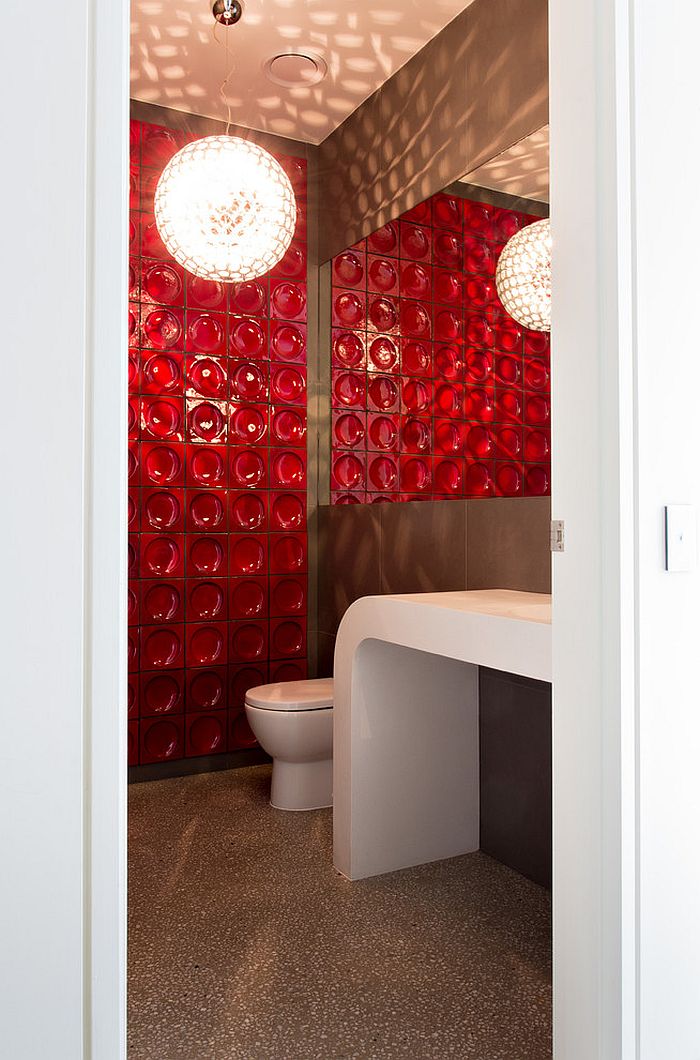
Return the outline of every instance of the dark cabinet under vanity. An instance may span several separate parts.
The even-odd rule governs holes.
[[[552,839],[551,816],[552,782],[551,721],[551,684],[481,667],[480,672],[480,846],[483,851],[543,886],[550,887],[552,875]]]

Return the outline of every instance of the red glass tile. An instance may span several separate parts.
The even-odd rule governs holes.
[[[188,623],[197,622],[221,622],[227,618],[228,606],[227,598],[228,592],[228,582],[224,579],[207,579],[197,580],[190,577],[187,582],[185,609],[185,617]]]
[[[227,666],[190,670],[186,672],[185,708],[187,713],[202,711],[225,710],[228,703],[228,670]]]
[[[185,722],[186,756],[191,757],[219,754],[227,750],[227,718],[216,714],[202,713],[187,715]]]
[[[182,758],[184,751],[184,719],[181,715],[171,717],[142,719],[140,723],[140,764],[146,764]]]
[[[139,680],[140,717],[174,714],[179,714],[183,711],[185,680],[185,671],[169,671],[164,673],[150,672],[141,674]]]

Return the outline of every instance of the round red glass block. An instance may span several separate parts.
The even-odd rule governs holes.
[[[260,573],[264,568],[264,561],[265,555],[263,547],[259,540],[252,538],[244,538],[234,543],[231,558],[232,566],[231,575],[252,575]]]
[[[370,461],[368,472],[369,482],[370,489],[374,489],[382,491],[394,489],[398,482],[398,469],[395,461],[387,457],[378,457]]]
[[[435,236],[434,244],[435,258],[437,262],[452,268],[457,268],[461,265],[462,251],[462,245],[458,237],[450,233],[440,233]]]
[[[157,530],[166,530],[175,526],[179,521],[181,514],[181,506],[178,497],[171,493],[165,491],[149,494],[145,500],[144,511],[147,522]]]
[[[188,314],[188,340],[189,346],[198,352],[205,353],[213,353],[222,348],[225,340],[224,328],[218,318],[207,314],[203,314],[190,319]]]
[[[278,581],[272,590],[273,611],[287,614],[302,613],[304,609],[305,599],[305,591],[303,585],[294,579],[289,578]]]
[[[435,323],[435,338],[443,342],[455,342],[461,338],[462,324],[459,314],[451,310],[444,309],[436,314]]]
[[[146,455],[144,466],[146,474],[151,481],[156,484],[165,484],[173,482],[179,476],[181,469],[181,461],[177,452],[165,445],[159,445],[153,447]]]
[[[335,280],[340,286],[349,286],[356,287],[363,279],[364,275],[364,271],[362,259],[353,251],[348,250],[342,253],[335,258],[333,264],[333,269]]]
[[[394,223],[389,223],[368,236],[367,242],[371,250],[380,254],[393,254],[396,250],[398,244],[397,229]]]
[[[212,531],[223,527],[225,519],[225,510],[221,499],[215,493],[199,493],[189,499],[189,514],[191,522],[196,529],[202,531]]]
[[[405,224],[402,228],[402,235],[401,240],[403,253],[408,257],[421,260],[427,257],[430,247],[428,237],[424,229],[413,225]]]
[[[155,302],[167,304],[174,304],[178,302],[182,293],[182,282],[179,273],[172,267],[165,263],[157,263],[146,269],[143,274],[142,281],[144,292]]]
[[[250,450],[244,450],[234,455],[231,466],[231,485],[241,488],[249,488],[262,485],[265,478],[265,464],[260,454]]]
[[[280,324],[273,328],[272,335],[272,348],[277,359],[284,361],[303,361],[306,346],[305,338],[300,329],[290,324]]]
[[[500,493],[507,496],[517,495],[521,492],[522,484],[522,475],[520,470],[516,465],[510,464],[503,464],[497,469],[496,476],[496,484]]]
[[[273,400],[285,403],[298,403],[305,393],[306,385],[304,377],[297,369],[290,367],[284,367],[275,371],[272,376],[271,385]]]
[[[147,575],[163,576],[173,573],[179,565],[181,556],[177,542],[170,538],[160,537],[152,540],[145,546],[142,560],[143,568]]]
[[[232,594],[233,617],[254,618],[262,615],[265,608],[265,593],[261,585],[254,581],[245,580],[236,586]]]
[[[304,550],[302,544],[297,538],[290,536],[286,536],[275,539],[272,548],[272,562],[274,570],[280,573],[291,573],[302,570],[304,566]]]
[[[226,422],[220,407],[208,402],[201,402],[189,411],[189,426],[192,433],[196,438],[211,442],[217,440],[224,434]]]
[[[294,495],[284,494],[274,499],[271,511],[271,519],[274,527],[284,530],[292,530],[301,529],[304,523],[304,507],[302,501]]]
[[[144,597],[143,604],[143,618],[144,622],[165,623],[172,621],[177,614],[180,607],[180,594],[176,587],[167,583],[159,585],[154,585],[150,587]]]
[[[338,374],[334,384],[334,394],[337,401],[342,404],[348,406],[356,406],[362,403],[364,388],[364,381],[361,376],[351,372]]]
[[[236,628],[232,640],[232,645],[234,660],[252,661],[263,657],[265,650],[265,636],[262,628],[254,624],[246,624]]]
[[[413,337],[425,337],[430,335],[430,318],[427,311],[420,303],[414,302],[407,302],[402,305],[401,314],[401,330],[403,334]]]
[[[526,418],[528,423],[540,425],[548,423],[549,419],[549,403],[544,397],[536,396],[529,396],[526,402]]]
[[[198,666],[215,664],[221,660],[224,654],[224,639],[222,633],[214,627],[207,626],[196,630],[191,636],[188,648],[188,665]]]
[[[481,496],[488,495],[491,491],[491,479],[489,470],[486,465],[479,463],[467,464],[465,479],[465,491],[468,496]]]
[[[436,488],[440,493],[455,494],[461,492],[462,482],[462,475],[460,467],[456,462],[449,460],[444,460],[437,463],[434,470]]]
[[[193,678],[189,686],[189,701],[188,705],[190,709],[200,710],[215,709],[223,704],[225,692],[223,680],[215,671],[204,671]]]
[[[456,379],[460,377],[463,365],[459,350],[453,346],[444,345],[438,347],[435,354],[435,364],[436,374],[442,378],[448,380]]]
[[[191,456],[190,467],[193,479],[201,485],[213,486],[222,484],[225,478],[225,464],[221,453],[213,449],[203,448],[198,450]]]
[[[501,356],[496,359],[496,374],[499,381],[508,386],[514,386],[520,381],[521,369],[519,361],[513,357]]]
[[[376,408],[383,411],[387,411],[395,407],[398,401],[399,395],[398,387],[396,383],[391,377],[383,376],[375,376],[371,378],[369,385],[369,396],[371,401]]]
[[[142,708],[142,714],[166,714],[172,711],[177,707],[181,692],[179,683],[173,675],[164,674],[149,678],[143,685],[141,690]]]
[[[276,315],[289,319],[294,319],[300,316],[305,308],[306,300],[305,293],[301,285],[289,282],[285,282],[276,286],[272,293],[272,305]]]
[[[245,320],[232,324],[231,339],[232,351],[242,356],[260,358],[264,353],[267,346],[265,332],[260,324],[253,320]]]
[[[466,287],[467,302],[476,307],[483,307],[494,301],[495,295],[495,290],[492,282],[485,278],[481,277],[471,277],[467,280]]]
[[[414,262],[406,264],[402,269],[401,276],[401,293],[410,298],[422,299],[427,297],[430,291],[430,273],[428,269]]]
[[[477,457],[483,459],[490,456],[492,452],[492,441],[490,433],[485,427],[476,425],[471,427],[468,431],[466,441],[468,451]]]
[[[428,408],[430,401],[430,392],[427,386],[419,380],[410,380],[404,383],[403,390],[403,401],[406,408],[409,413],[418,413],[423,411]]]
[[[221,282],[190,275],[188,279],[188,305],[195,305],[207,309],[221,308],[225,300],[225,288]]]
[[[278,411],[273,415],[272,428],[275,440],[285,445],[298,446],[303,444],[306,432],[304,420],[300,414],[290,409],[283,409]]]
[[[251,444],[256,444],[264,438],[267,427],[265,415],[259,409],[252,407],[240,407],[235,410],[231,418],[231,438]]]
[[[430,431],[428,426],[424,421],[413,419],[408,419],[403,426],[402,437],[404,446],[407,451],[422,452],[427,450],[430,444]]]
[[[521,440],[520,431],[510,427],[502,427],[498,429],[497,434],[499,449],[508,456],[515,458],[519,456],[522,445]]]
[[[148,357],[143,366],[143,377],[145,386],[152,390],[167,392],[177,388],[181,377],[181,362],[173,357],[163,354]]]
[[[282,486],[290,488],[303,486],[305,475],[305,465],[303,459],[294,452],[283,452],[273,459],[273,474],[276,481]]]
[[[388,451],[393,449],[396,445],[398,433],[398,429],[395,423],[389,417],[383,416],[376,416],[371,419],[369,429],[369,434],[371,442],[377,449]]]
[[[398,314],[395,305],[388,298],[375,298],[370,302],[369,313],[369,318],[373,326],[379,331],[385,332],[392,331],[396,326],[398,322]]]
[[[264,527],[265,521],[265,507],[260,497],[250,492],[234,499],[231,505],[231,512],[232,530],[256,531]]]
[[[196,718],[189,726],[188,735],[189,753],[196,755],[205,755],[215,753],[223,749],[225,739],[224,722],[215,716],[204,716]]]
[[[221,587],[214,582],[204,582],[193,586],[189,596],[190,609],[189,619],[196,618],[200,620],[212,620],[223,617],[225,610],[225,596]]]
[[[190,365],[188,373],[188,382],[190,387],[203,396],[218,398],[225,398],[227,381],[226,374],[220,362],[207,357],[201,357],[193,361]]]
[[[232,375],[232,393],[235,398],[249,402],[264,401],[267,395],[267,382],[265,373],[257,364],[245,362],[237,366]]]
[[[462,217],[460,200],[450,196],[440,194],[434,197],[433,202],[433,216],[434,224],[443,227],[457,229],[461,229]]]
[[[402,465],[401,472],[401,488],[409,493],[426,491],[430,484],[430,470],[428,465],[425,461],[415,458],[407,459]]]
[[[201,538],[193,543],[189,552],[189,572],[201,575],[211,575],[223,569],[225,556],[223,547],[215,538]]]
[[[160,309],[149,312],[144,321],[144,332],[150,345],[159,349],[168,349],[174,347],[180,342],[182,335],[182,327],[180,321],[170,310]]]
[[[351,332],[343,332],[335,338],[333,347],[335,360],[341,367],[352,368],[360,366],[363,362],[364,358],[364,347],[360,338],[355,334]]]
[[[534,430],[526,432],[525,451],[525,459],[529,462],[543,461],[549,458],[550,452],[550,447],[548,435],[541,431]]]
[[[425,344],[418,342],[410,341],[403,344],[402,359],[402,369],[403,373],[410,376],[415,375],[422,375],[429,371],[431,366],[431,360],[429,348]]]
[[[545,390],[549,383],[549,372],[547,364],[543,361],[539,359],[526,360],[525,371],[525,388],[531,390]]]
[[[293,621],[281,622],[274,628],[272,639],[273,656],[297,655],[302,651],[304,643],[304,633],[300,624]]]
[[[549,491],[549,477],[546,467],[529,467],[526,472],[526,493],[530,495],[539,496],[545,496]]]
[[[292,278],[299,279],[303,278],[306,270],[306,257],[304,251],[299,245],[292,243],[282,259],[276,267],[276,272],[281,275]]]
[[[449,422],[444,422],[436,425],[435,430],[435,435],[436,447],[440,452],[448,454],[456,454],[460,452],[462,448],[462,437],[460,429],[457,424]]]
[[[371,263],[369,269],[369,278],[374,287],[381,292],[388,293],[394,290],[397,286],[398,278],[395,263],[388,259],[376,258]]]
[[[351,292],[343,292],[336,297],[334,305],[337,318],[343,325],[350,327],[357,327],[364,321],[364,306],[362,300],[355,294]]]
[[[158,721],[148,727],[143,738],[143,746],[148,757],[159,761],[166,760],[175,756],[180,747],[180,735],[178,727],[174,723],[163,721]]]
[[[333,466],[333,475],[340,488],[347,489],[356,489],[362,485],[364,473],[364,467],[362,462],[358,458],[351,454],[345,454],[335,459]]]
[[[382,371],[389,371],[397,365],[398,361],[398,351],[394,342],[390,339],[386,337],[381,337],[374,340],[371,344],[369,350],[369,358],[372,366]]]
[[[172,665],[181,653],[182,647],[179,636],[172,630],[156,628],[146,636],[143,649],[143,664],[151,668],[166,668]]]
[[[260,314],[266,308],[266,289],[259,281],[252,280],[237,285],[234,289],[233,298],[233,307],[238,313],[255,315]]]
[[[337,444],[343,447],[351,448],[359,444],[364,438],[365,432],[362,420],[356,415],[352,413],[348,413],[340,416],[336,421],[334,425],[334,434]]]
[[[461,387],[457,387],[446,383],[436,387],[434,406],[436,415],[445,416],[455,416],[461,411],[462,401]]]
[[[177,435],[181,427],[182,416],[180,407],[173,402],[165,400],[158,400],[143,403],[143,428],[155,437],[163,439]]]

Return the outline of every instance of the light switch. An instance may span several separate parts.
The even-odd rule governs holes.
[[[694,505],[671,505],[666,507],[666,570],[673,572],[687,572],[697,569],[697,510]]]

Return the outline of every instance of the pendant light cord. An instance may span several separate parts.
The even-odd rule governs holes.
[[[225,88],[233,73],[235,68],[235,61],[231,59],[228,34],[230,27],[224,27],[224,34],[225,64],[225,76],[220,86],[219,92],[222,102],[226,108],[227,117],[226,128],[226,135],[228,136],[231,123],[231,103],[225,92]],[[217,34],[220,25],[217,21],[213,28],[213,36],[217,44],[221,45],[222,42]]]

